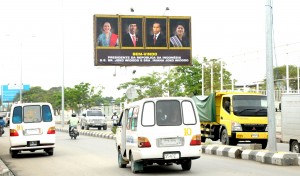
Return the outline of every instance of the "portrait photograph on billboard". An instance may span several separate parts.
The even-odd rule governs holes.
[[[94,15],[94,63],[95,66],[168,66],[191,65],[192,61],[191,22],[191,17],[177,16],[160,16],[114,15]]]

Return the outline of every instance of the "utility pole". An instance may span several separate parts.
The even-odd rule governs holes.
[[[276,130],[275,111],[275,107],[274,102],[275,104],[274,89],[274,85],[273,64],[273,37],[272,33],[273,29],[272,22],[273,24],[272,10],[273,6],[271,2],[273,0],[266,0],[266,6],[265,4],[266,10],[266,61],[266,69],[267,89],[267,101],[268,107],[267,111],[268,115],[268,149],[272,152],[277,152],[276,135]]]

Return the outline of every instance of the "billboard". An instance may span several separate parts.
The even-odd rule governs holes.
[[[13,85],[7,84],[9,85],[1,85],[1,98],[2,102],[13,102],[13,98],[14,99],[16,95],[20,93],[20,85]],[[22,91],[26,91],[30,90],[30,86],[28,85],[23,85]]]
[[[192,64],[192,53],[191,16],[160,16],[112,15],[94,15],[94,65],[97,66],[167,66],[190,65]]]

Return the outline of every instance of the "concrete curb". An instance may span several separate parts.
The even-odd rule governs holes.
[[[0,176],[14,176],[14,175],[3,162],[0,158]]]
[[[267,150],[260,150],[242,149],[242,147],[233,146],[217,145],[202,145],[202,153],[215,155],[229,157],[238,159],[251,160],[262,163],[269,164],[285,166],[300,166],[300,154],[288,152],[280,152],[274,153],[270,152]]]

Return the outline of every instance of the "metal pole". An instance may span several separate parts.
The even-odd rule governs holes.
[[[273,44],[272,25],[273,21],[272,16],[272,9],[273,7],[271,3],[271,0],[266,0],[266,6],[265,4],[266,10],[266,69],[267,89],[267,101],[268,107],[267,111],[268,115],[268,147],[271,152],[276,152],[277,150],[276,137],[276,128],[275,113],[274,108],[275,110],[275,103],[274,105],[275,100],[274,95],[274,85],[273,64]]]
[[[204,64],[202,61],[202,76],[201,80],[202,84],[202,97],[204,94]]]
[[[23,54],[22,49],[23,49],[22,44],[23,46],[22,40],[20,46],[21,48],[20,53],[21,51],[20,56],[20,93],[19,91],[20,96],[20,100],[19,100],[21,104],[22,102],[22,91],[23,87],[22,74],[23,71],[21,70],[23,69],[22,66],[22,59],[23,61],[22,56],[22,52]]]
[[[299,86],[299,66],[297,66],[297,89],[298,91],[296,92],[300,93]]]
[[[289,92],[289,88],[290,90],[289,85],[289,67],[287,63],[286,66],[286,90],[288,94]],[[287,55],[288,57],[288,52]],[[287,59],[288,61],[288,58]]]
[[[63,0],[61,1],[62,3],[62,85],[61,92],[62,90],[61,99],[61,124],[63,128],[64,126],[64,4]]]
[[[220,72],[221,78],[220,77],[221,81],[221,91],[223,91],[223,63],[221,59],[220,61],[221,68]]]
[[[211,62],[211,93],[213,93],[213,62]]]

